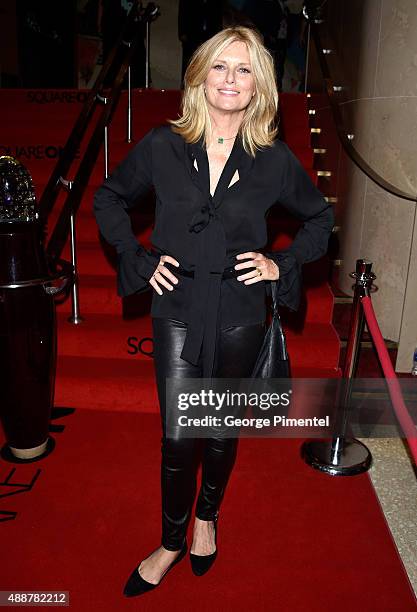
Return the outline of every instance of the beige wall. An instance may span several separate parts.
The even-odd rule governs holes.
[[[346,88],[341,97],[347,130],[354,134],[353,144],[369,164],[384,178],[400,189],[417,195],[417,0],[338,0],[330,3],[326,29],[331,33],[325,42],[338,52],[331,60],[332,72],[340,77],[339,83]],[[352,282],[348,274],[355,269],[356,258],[371,259],[377,278],[375,282],[379,289],[373,296],[374,305],[384,338],[400,342],[396,371],[410,372],[413,350],[417,343],[417,227],[415,223],[416,205],[389,194],[369,179],[345,156],[341,170],[349,175],[346,211],[342,222],[341,245],[342,268],[341,273],[341,287],[350,294]]]

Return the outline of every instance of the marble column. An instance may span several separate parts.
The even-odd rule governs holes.
[[[373,169],[385,179],[404,192],[417,195],[417,0],[339,0],[330,3],[326,19],[327,41],[337,52],[331,60],[332,73],[346,89],[342,95],[344,116],[348,131],[354,134],[353,145]],[[373,301],[383,337],[400,343],[396,365],[397,372],[411,371],[413,350],[417,345],[417,239],[416,204],[391,195],[365,176],[345,155],[340,168],[349,178],[346,193],[340,195],[346,200],[341,235],[341,288],[351,295],[352,281],[347,274],[355,269],[356,258],[371,259],[377,280],[378,291],[373,294]]]

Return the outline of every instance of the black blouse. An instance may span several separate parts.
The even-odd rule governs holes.
[[[235,255],[248,251],[262,252],[276,262],[280,271],[278,284],[279,304],[298,310],[301,291],[301,265],[325,255],[334,220],[333,211],[293,153],[283,141],[276,140],[272,146],[257,151],[255,158],[246,153],[240,140],[236,139],[213,196],[211,198],[208,156],[201,142],[189,145],[167,125],[153,129],[136,145],[97,191],[94,200],[94,212],[101,233],[107,242],[115,247],[118,255],[118,295],[125,296],[151,288],[148,282],[158,263],[161,254],[172,255],[186,270],[194,272],[194,278],[177,275],[179,281],[171,292],[162,286],[163,295],[153,291],[151,316],[177,319],[187,323],[187,333],[181,357],[196,364],[203,348],[203,376],[211,376],[218,330],[235,325],[247,325],[264,322],[266,317],[265,298],[269,283],[265,281],[247,285],[235,278],[221,279],[224,269],[239,263]],[[277,201],[303,222],[294,240],[288,249],[268,253],[263,251],[267,241],[266,213]],[[153,186],[156,197],[155,224],[151,235],[152,251],[146,251],[133,234],[128,210]],[[237,168],[239,180],[228,187]],[[175,276],[175,265],[171,269]]]

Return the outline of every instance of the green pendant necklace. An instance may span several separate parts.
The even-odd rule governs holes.
[[[235,138],[236,138],[236,134],[234,137],[228,138],[218,137],[217,142],[219,143],[217,144],[222,144],[226,141],[231,140]]]

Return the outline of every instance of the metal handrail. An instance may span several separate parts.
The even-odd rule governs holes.
[[[94,112],[98,101],[97,96],[102,90],[106,78],[112,69],[115,61],[118,48],[122,41],[126,30],[131,27],[135,14],[137,4],[132,7],[127,19],[124,30],[121,33],[116,43],[111,50],[84,104],[56,165],[51,175],[39,202],[39,213],[42,220],[46,221],[55,203],[61,185],[60,178],[66,176],[74,159],[82,139],[88,127],[91,118]]]
[[[320,66],[335,125],[339,139],[343,148],[346,153],[359,169],[384,190],[402,199],[415,202],[417,201],[417,194],[412,195],[399,189],[375,172],[353,146],[350,141],[348,133],[344,126],[342,114],[339,103],[337,99],[335,85],[331,75],[329,67],[319,33],[319,24],[323,22],[319,14],[314,16],[314,7],[310,9],[311,15],[307,5],[303,15],[308,19],[309,29],[309,37],[311,36],[314,42]]]
[[[110,123],[117,106],[121,93],[123,81],[137,44],[138,38],[135,33],[140,22],[151,18],[147,11],[140,11],[141,3],[136,0],[130,11],[124,26],[101,71],[83,107],[40,200],[39,213],[42,221],[46,222],[55,204],[60,190],[65,182],[66,176],[74,160],[76,152],[87,129],[97,105],[105,98],[107,103],[102,106],[102,110],[79,166],[75,178],[71,180],[72,189],[68,191],[66,199],[46,248],[46,253],[51,260],[57,260],[60,256],[69,236],[71,225],[71,219],[77,212],[90,176],[99,154],[103,141],[103,136],[105,129]],[[117,72],[111,90],[104,95],[103,88],[107,75],[117,68]],[[119,48],[123,49],[122,57],[117,57]]]

